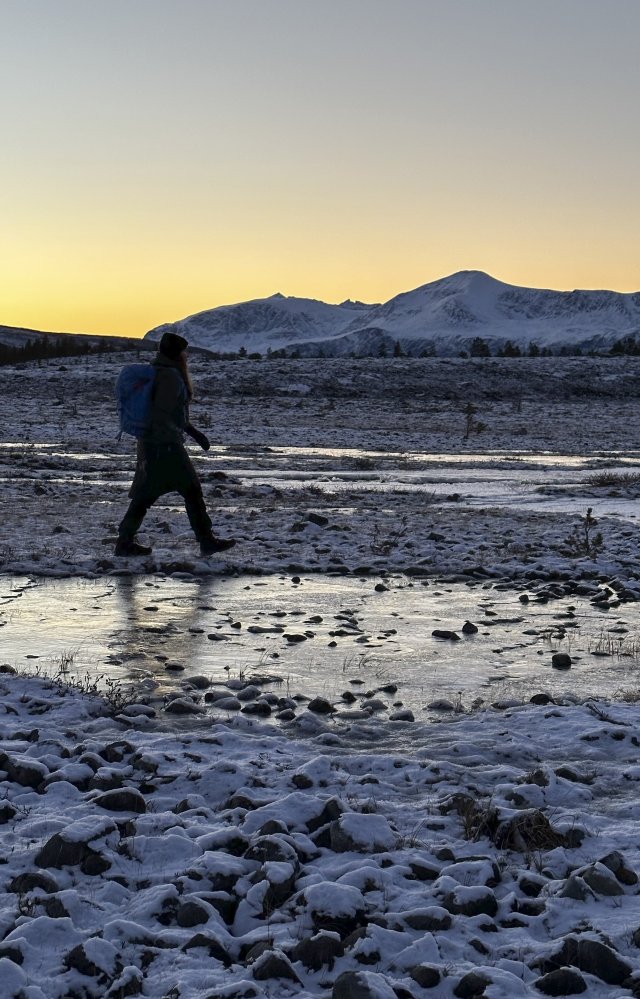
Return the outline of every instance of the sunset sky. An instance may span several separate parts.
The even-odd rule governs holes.
[[[0,324],[64,331],[142,335],[153,326],[219,305],[280,293],[338,302],[348,297],[377,302],[461,269],[481,269],[508,283],[535,287],[640,290],[640,0],[0,0],[0,100],[2,131],[0,162]]]

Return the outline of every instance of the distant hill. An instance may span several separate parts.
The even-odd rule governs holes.
[[[218,353],[285,351],[303,356],[379,356],[400,350],[410,356],[430,355],[458,356],[462,352],[477,352],[484,343],[492,354],[506,350],[525,353],[539,349],[544,352],[607,351],[623,338],[635,338],[640,346],[640,292],[627,294],[606,291],[558,291],[531,289],[508,285],[478,271],[462,271],[375,305],[347,301],[338,305],[277,294],[268,298],[214,308],[150,330],[145,338],[156,342],[167,329],[182,334],[195,346]]]
[[[94,334],[75,334],[44,331],[0,325],[0,364],[14,363],[26,361],[86,354],[107,351],[130,350],[153,350],[153,344],[144,339],[113,336],[102,336]]]

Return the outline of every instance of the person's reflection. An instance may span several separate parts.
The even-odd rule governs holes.
[[[205,628],[205,615],[213,609],[215,580],[209,579],[193,582],[180,582],[177,586],[143,577],[118,577],[115,591],[116,605],[116,622],[110,637],[110,647],[113,655],[136,676],[153,678],[160,681],[168,679],[167,664],[186,667],[194,673],[202,650],[202,639]]]

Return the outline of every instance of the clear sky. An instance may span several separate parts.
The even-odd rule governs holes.
[[[0,0],[0,324],[69,331],[143,335],[150,327],[219,305],[279,293],[336,301],[380,301],[458,270],[479,268],[508,283],[535,287],[640,290],[640,0]]]

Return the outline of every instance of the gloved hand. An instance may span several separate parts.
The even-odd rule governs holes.
[[[210,448],[210,444],[209,440],[203,432],[199,431],[194,428],[191,434],[192,437],[195,441],[203,450],[208,451]]]

